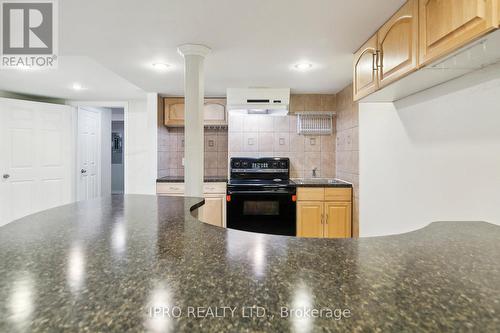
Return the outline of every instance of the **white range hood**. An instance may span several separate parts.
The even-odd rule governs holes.
[[[269,88],[249,88],[245,89],[237,88],[227,88],[227,107],[229,112],[243,114],[259,114],[275,116],[283,116],[288,114],[290,95],[290,88],[284,88],[279,89]]]

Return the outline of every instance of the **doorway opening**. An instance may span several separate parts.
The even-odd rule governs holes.
[[[111,108],[112,115],[111,122],[111,141],[112,139],[111,148],[111,194],[124,194],[124,156],[123,152],[124,142],[124,112],[123,108]]]
[[[124,178],[125,172],[125,106],[97,106],[93,102],[92,106],[78,105],[77,130],[77,200],[86,200],[109,196],[113,194],[122,194],[126,191]]]

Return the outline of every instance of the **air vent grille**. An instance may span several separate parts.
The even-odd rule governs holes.
[[[326,112],[308,112],[304,113],[297,113],[297,133],[305,135],[331,135],[333,132],[333,118],[336,113]]]

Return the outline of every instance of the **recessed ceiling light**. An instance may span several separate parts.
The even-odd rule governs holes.
[[[304,62],[305,63],[299,63],[295,65],[294,66],[295,69],[301,71],[305,71],[312,68],[312,65],[313,64]]]
[[[78,91],[86,89],[79,83],[75,83],[72,85],[72,89],[76,90]]]
[[[154,70],[155,69],[159,71],[163,71],[168,70],[171,66],[171,65],[164,63],[153,63]]]

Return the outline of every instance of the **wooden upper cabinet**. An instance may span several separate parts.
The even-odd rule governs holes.
[[[205,99],[204,110],[204,125],[223,125],[227,124],[226,99]]]
[[[418,65],[418,0],[410,0],[401,8],[379,29],[378,34],[379,66],[379,86],[382,87],[392,82],[417,69]]]
[[[227,119],[226,100],[221,98],[220,99],[214,98],[206,98],[204,104],[204,125],[227,125]],[[180,127],[184,126],[184,98],[174,98],[166,97],[163,102],[164,112],[164,124],[167,126],[176,127]]]
[[[432,61],[451,52],[481,36],[487,32],[494,29],[498,26],[498,17],[497,0],[419,0],[419,24],[420,64],[427,64]]]
[[[376,34],[366,42],[354,55],[353,72],[353,97],[355,101],[377,90],[378,88],[377,52],[377,34]]]
[[[184,98],[164,98],[164,118],[166,126],[184,126]]]

